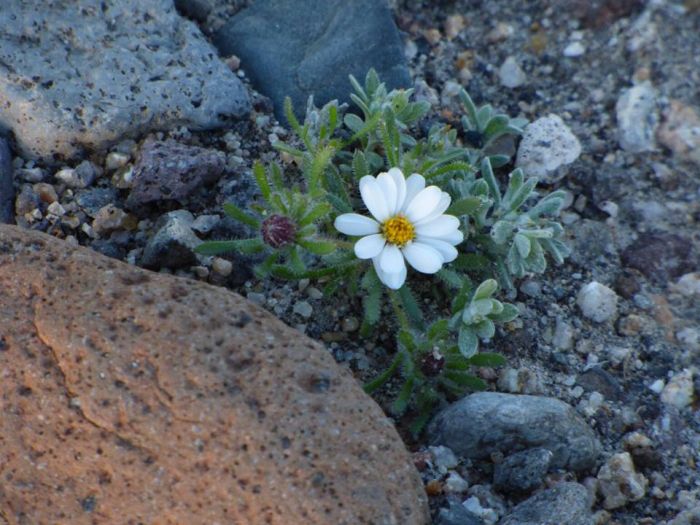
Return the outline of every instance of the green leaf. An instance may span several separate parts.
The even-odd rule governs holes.
[[[322,202],[313,207],[299,222],[298,225],[299,227],[303,227],[308,225],[323,217],[332,211],[332,206],[325,202]]]
[[[522,186],[513,196],[508,202],[508,210],[512,212],[516,210],[529,198],[538,182],[536,178],[528,178]]]
[[[271,194],[271,190],[264,167],[260,161],[255,161],[253,168],[253,173],[256,180],[259,188],[264,199],[267,201],[269,200]]]
[[[514,228],[514,224],[509,221],[502,220],[496,222],[491,228],[490,235],[493,240],[496,244],[501,245],[505,244],[511,237],[513,233]]]
[[[350,113],[345,115],[344,120],[345,125],[352,131],[356,133],[360,131],[363,127],[365,123],[361,118],[354,114]]]
[[[376,285],[376,287],[369,289],[363,297],[364,321],[371,326],[375,325],[379,321],[381,313],[381,301],[383,290],[384,289]]]
[[[491,105],[487,104],[480,108],[477,112],[476,117],[477,126],[479,131],[483,132],[486,127],[488,123],[491,119],[493,114],[493,109]]]
[[[474,366],[487,367],[493,367],[502,366],[507,363],[506,359],[500,354],[484,352],[480,352],[469,359],[469,363]]]
[[[458,312],[463,309],[466,305],[469,299],[470,294],[472,289],[472,285],[471,280],[465,280],[462,285],[461,289],[455,297],[452,303],[452,312]]]
[[[235,219],[256,229],[260,228],[260,222],[255,218],[248,214],[232,203],[227,203],[223,205],[223,209],[226,214]]]
[[[366,158],[362,151],[358,149],[355,152],[353,156],[352,166],[353,174],[356,180],[358,180],[365,176],[369,175],[369,170]]]
[[[207,241],[197,246],[194,250],[197,253],[204,255],[216,255],[222,253],[234,251],[247,254],[260,252],[264,249],[264,245],[258,237],[249,239],[226,241]]]
[[[565,192],[560,190],[551,193],[542,198],[539,202],[528,211],[528,215],[532,218],[535,219],[543,215],[555,216],[559,214],[565,198]]]
[[[335,148],[329,145],[316,151],[312,161],[311,168],[307,176],[309,192],[312,197],[319,197],[322,193],[322,177],[328,165],[335,154]]]
[[[462,89],[459,94],[461,101],[464,106],[467,113],[467,117],[470,122],[470,127],[474,129],[478,128],[477,111],[476,106],[466,90]]]
[[[494,279],[487,279],[480,284],[476,290],[474,294],[473,300],[476,301],[482,299],[490,298],[496,291],[498,287],[497,281]]]
[[[469,329],[464,326],[460,328],[458,336],[458,347],[461,354],[466,358],[470,358],[477,352],[479,343],[477,335]]]
[[[444,268],[437,272],[436,276],[451,288],[456,289],[460,289],[464,281],[465,277],[461,275],[454,271]]]
[[[508,303],[503,303],[503,310],[497,314],[493,314],[489,315],[490,319],[495,322],[504,323],[509,322],[515,319],[519,315],[519,311],[516,306]]]
[[[341,213],[349,213],[353,212],[352,206],[346,202],[345,202],[339,197],[328,192],[325,197],[328,201],[332,205],[334,209]]]
[[[423,325],[423,315],[419,306],[411,290],[407,284],[404,284],[397,292],[404,310],[413,324],[419,327]]]
[[[514,242],[519,253],[522,258],[527,258],[530,252],[531,248],[531,242],[529,238],[521,233],[517,233],[514,238]]]
[[[489,191],[497,207],[500,207],[501,201],[501,196],[498,184],[494,174],[490,159],[487,157],[482,160],[480,167],[481,174],[483,179],[487,184],[489,188]]]
[[[487,318],[480,322],[472,326],[472,328],[478,337],[483,340],[489,340],[493,338],[495,334],[495,326],[492,320]]]
[[[491,118],[483,132],[487,139],[487,140],[492,139],[499,135],[503,134],[509,122],[509,118],[505,115],[500,114]]]
[[[312,238],[310,239],[300,239],[296,242],[304,248],[311,253],[322,256],[323,255],[327,255],[333,252],[336,248],[336,243],[329,241],[325,241],[317,239]]]
[[[486,389],[488,385],[482,380],[468,373],[454,372],[447,372],[444,374],[444,378],[458,385],[479,391]]]
[[[397,397],[392,404],[391,412],[396,416],[400,416],[404,414],[409,404],[414,387],[415,381],[415,377],[411,376],[406,379]]]
[[[471,215],[480,210],[484,203],[484,202],[480,197],[473,196],[461,199],[452,203],[445,213],[448,214],[457,216],[466,215]]]
[[[441,319],[432,323],[428,329],[427,334],[428,339],[431,341],[447,337],[449,330],[448,323],[449,325],[448,319]]]

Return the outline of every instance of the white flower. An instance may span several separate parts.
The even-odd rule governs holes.
[[[451,202],[450,196],[435,186],[427,186],[424,177],[416,173],[405,179],[401,169],[392,168],[386,173],[381,173],[376,177],[366,176],[361,179],[359,185],[363,201],[374,219],[354,213],[339,215],[335,221],[335,228],[344,234],[363,237],[354,244],[355,255],[361,259],[372,259],[378,277],[388,288],[399,289],[405,282],[407,270],[404,260],[419,272],[429,274],[437,273],[444,263],[453,261],[457,256],[456,245],[463,241],[463,235],[459,228],[459,221],[456,217],[444,214]]]

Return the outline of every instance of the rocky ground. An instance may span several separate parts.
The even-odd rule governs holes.
[[[494,392],[537,396],[531,398],[501,397],[485,415],[493,394],[474,395],[449,407],[419,440],[402,431],[425,483],[436,524],[692,524],[700,520],[700,227],[700,55],[700,4],[694,1],[634,0],[549,0],[485,2],[404,0],[392,11],[408,70],[386,69],[399,82],[407,72],[418,96],[432,103],[431,118],[455,123],[460,115],[457,93],[463,85],[478,104],[488,102],[511,115],[535,120],[556,114],[580,142],[581,152],[574,161],[543,174],[545,188],[566,190],[570,197],[562,216],[573,252],[566,264],[520,283],[516,301],[522,315],[488,345],[508,358],[505,369],[480,371]],[[19,226],[47,233],[129,263],[230,288],[262,306],[293,327],[325,343],[337,361],[363,382],[379,373],[394,345],[384,329],[368,339],[359,338],[360,304],[324,297],[317,282],[263,282],[253,278],[250,261],[234,256],[199,258],[191,250],[201,240],[239,236],[241,228],[220,213],[223,202],[245,204],[256,196],[249,172],[255,159],[280,159],[270,144],[289,133],[275,118],[275,103],[259,82],[266,77],[237,55],[211,60],[206,47],[231,17],[252,2],[197,0],[175,4],[203,30],[188,42],[182,64],[175,67],[144,42],[135,76],[158,69],[149,79],[174,98],[143,102],[159,115],[119,113],[117,100],[84,114],[85,122],[72,123],[63,142],[34,140],[32,119],[61,120],[51,107],[33,117],[14,107],[0,111],[4,126],[15,130],[10,173],[17,195],[4,210]],[[148,40],[161,24],[188,24],[159,0],[150,19],[112,12],[123,39]],[[132,81],[127,71],[115,80],[96,77],[89,98],[71,99],[76,93],[62,90],[54,99],[68,110],[90,105],[102,86],[136,98],[148,83],[142,78]],[[205,84],[187,80],[213,70],[214,82],[224,83],[227,100],[220,100]],[[51,62],[26,89],[51,89]],[[0,102],[23,99],[16,87],[0,80]],[[554,140],[542,147],[550,157],[570,155]],[[0,68],[12,63],[7,41],[0,38]],[[485,445],[474,451],[464,448],[464,434]],[[89,45],[68,31],[63,37],[77,47]],[[359,50],[339,47],[337,60]],[[177,26],[184,40],[194,25]],[[376,400],[386,406],[391,385]],[[8,156],[0,148],[0,173]],[[0,174],[0,197],[7,195]],[[91,125],[107,131],[90,134]]]

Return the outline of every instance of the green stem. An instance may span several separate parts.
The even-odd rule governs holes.
[[[388,290],[388,294],[393,308],[400,326],[403,330],[410,331],[411,327],[408,317],[403,307],[402,302],[398,294],[395,290]]]
[[[394,374],[400,363],[403,356],[401,352],[397,352],[388,368],[373,380],[364,385],[364,391],[368,394],[370,394],[380,387]]]

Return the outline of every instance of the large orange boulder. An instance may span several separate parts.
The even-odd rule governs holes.
[[[324,348],[233,293],[197,282],[144,271],[49,237],[10,226],[0,227],[0,523],[17,524],[241,525],[284,524],[408,525],[428,523],[427,503],[418,474],[390,421],[347,372],[339,368]]]

